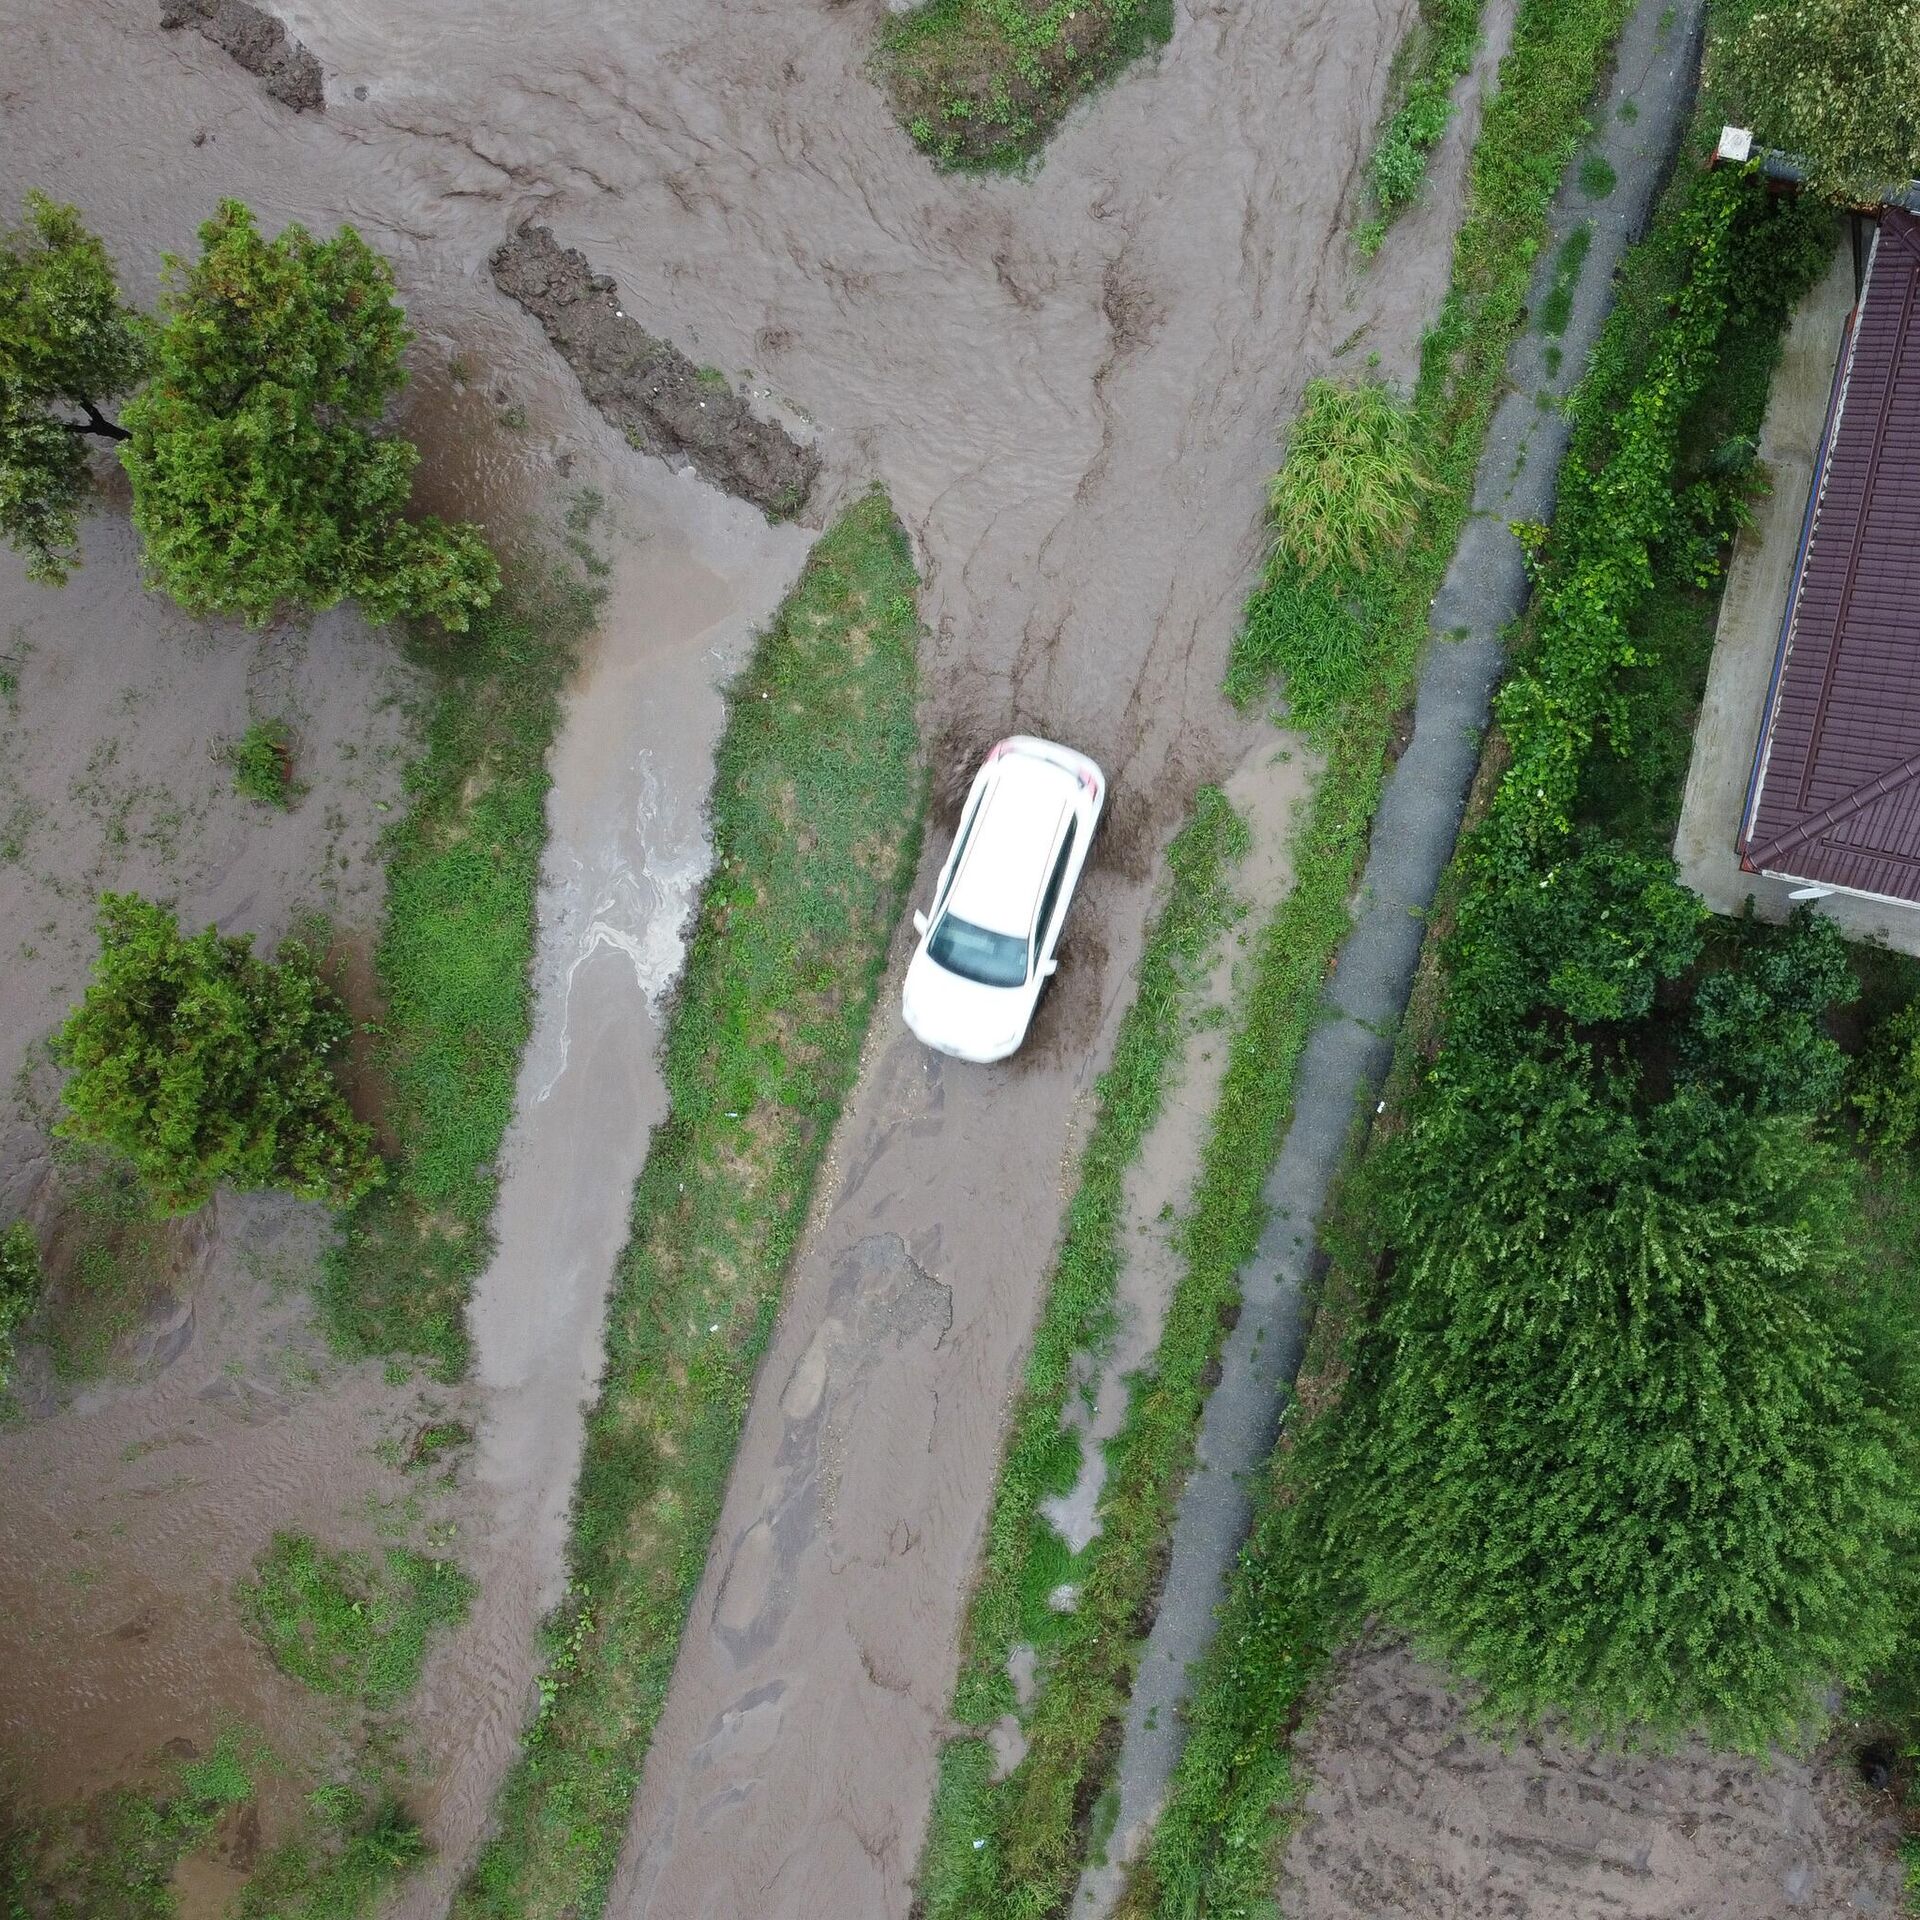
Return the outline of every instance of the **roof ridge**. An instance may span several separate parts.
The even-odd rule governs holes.
[[[1824,834],[1831,828],[1920,776],[1920,753],[1916,753],[1897,766],[1865,783],[1815,815],[1807,817],[1763,847],[1749,849],[1748,858],[1758,867],[1786,852]]]

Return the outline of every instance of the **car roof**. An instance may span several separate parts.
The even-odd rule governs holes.
[[[1031,930],[1036,908],[1075,788],[1073,776],[1053,764],[1028,755],[1010,754],[994,764],[950,898],[950,908],[961,918],[995,932],[1025,937]]]

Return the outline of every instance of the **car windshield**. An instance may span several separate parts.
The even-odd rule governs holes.
[[[1023,984],[1027,976],[1027,942],[1019,937],[995,933],[949,913],[943,916],[929,943],[929,956],[945,969],[969,981],[993,987],[1013,987]]]

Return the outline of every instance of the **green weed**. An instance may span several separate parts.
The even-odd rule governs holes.
[[[282,1670],[320,1693],[358,1699],[375,1708],[392,1706],[413,1689],[433,1630],[464,1619],[475,1587],[459,1567],[394,1546],[379,1555],[329,1551],[307,1536],[280,1532],[257,1564],[253,1579],[235,1588],[241,1614]]]
[[[1552,282],[1541,304],[1540,325],[1542,332],[1553,338],[1563,335],[1571,318],[1573,293],[1592,242],[1592,230],[1590,224],[1582,223],[1567,233],[1556,253]]]
[[[291,730],[283,719],[256,721],[230,750],[234,790],[247,799],[280,809],[289,807],[293,798]]]
[[[1368,163],[1368,176],[1377,212],[1356,235],[1363,255],[1376,253],[1393,218],[1416,199],[1432,152],[1442,138],[1453,114],[1452,89],[1470,68],[1479,44],[1482,0],[1423,0],[1415,29],[1396,57],[1391,97],[1396,99]]]
[[[599,1913],[692,1593],[701,1575],[742,1421],[832,1126],[853,1079],[877,984],[916,858],[924,790],[914,713],[918,622],[910,548],[882,493],[853,505],[817,543],[802,576],[733,688],[712,791],[713,869],[704,889],[661,1059],[670,1105],[634,1191],[631,1238],[613,1279],[603,1391],[590,1416],[574,1508],[569,1606],[550,1631],[544,1710],[502,1795],[497,1831],[456,1903],[456,1913],[528,1920]]]
[[[1610,196],[1617,183],[1616,171],[1603,155],[1594,152],[1584,158],[1579,168],[1578,181],[1581,193],[1590,200],[1599,200]]]

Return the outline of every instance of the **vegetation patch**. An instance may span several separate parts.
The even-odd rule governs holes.
[[[282,810],[290,807],[296,791],[292,779],[292,730],[283,719],[256,721],[230,749],[234,790],[244,798]]]
[[[1393,219],[1418,196],[1432,151],[1438,146],[1454,113],[1453,89],[1470,68],[1479,46],[1483,0],[1424,0],[1414,29],[1396,56],[1390,96],[1395,102],[1367,164],[1375,212],[1359,229],[1358,240],[1363,253],[1370,255],[1378,250]]]
[[[18,1221],[0,1233],[0,1395],[8,1388],[13,1370],[15,1330],[37,1304],[44,1285],[44,1272],[37,1238],[29,1222]]]
[[[1011,169],[1033,157],[1079,96],[1108,81],[1135,58],[1171,39],[1174,15],[1171,0],[932,0],[885,25],[875,57],[875,67],[914,143],[943,167],[980,170]]]
[[[308,1536],[280,1532],[260,1560],[253,1579],[235,1590],[242,1614],[281,1670],[321,1693],[358,1699],[375,1708],[390,1706],[412,1691],[433,1629],[457,1624],[465,1615],[475,1588],[456,1565],[392,1546],[379,1555],[328,1551]]]
[[[381,1130],[392,1144],[385,1182],[346,1214],[342,1243],[326,1262],[320,1304],[336,1346],[350,1354],[422,1355],[442,1378],[457,1376],[468,1358],[464,1311],[471,1284],[492,1253],[490,1223],[520,1055],[530,1029],[537,881],[546,832],[547,755],[558,719],[560,690],[596,612],[597,594],[555,564],[517,571],[457,642],[419,631],[411,648],[429,684],[422,753],[406,773],[409,807],[387,843],[387,911],[375,963],[386,1007],[376,1055],[389,1092]]]
[[[918,587],[905,534],[877,490],[850,508],[826,533],[732,691],[710,808],[716,864],[704,888],[661,1058],[670,1104],[635,1190],[630,1241],[613,1279],[602,1395],[590,1415],[574,1510],[568,1602],[550,1626],[542,1711],[503,1794],[497,1831],[456,1904],[461,1915],[550,1916],[599,1913],[722,1497],[754,1380],[833,1125],[853,1077],[882,967],[916,861],[925,787],[914,717]]]

